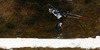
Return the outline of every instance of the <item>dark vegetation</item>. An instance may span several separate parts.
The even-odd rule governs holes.
[[[41,37],[39,38],[55,37],[57,34],[55,30],[55,26],[57,21],[56,17],[48,12],[48,8],[53,6],[50,5],[52,5],[59,10],[63,11],[67,11],[77,14],[88,17],[92,19],[100,20],[100,1],[98,0],[75,0],[71,1],[61,0],[63,1],[57,0],[10,0],[12,1],[6,0],[1,0],[0,3],[0,8],[1,6],[0,11],[0,37],[3,38],[3,37],[8,38],[14,38],[18,37],[25,38],[37,38]],[[64,38],[73,38],[94,37],[98,35],[100,35],[99,32],[100,34],[100,27],[99,25],[100,23],[96,22],[80,20],[68,18],[65,18],[63,24],[62,28],[63,32]]]

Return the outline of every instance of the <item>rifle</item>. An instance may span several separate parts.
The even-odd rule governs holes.
[[[66,13],[69,15],[68,18],[73,18],[83,20],[93,21],[96,22],[100,22],[100,21],[93,19],[86,17],[79,15],[70,13]]]

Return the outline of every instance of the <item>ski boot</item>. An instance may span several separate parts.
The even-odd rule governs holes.
[[[62,39],[63,38],[63,34],[61,32],[60,34],[60,38]]]
[[[62,39],[63,37],[62,33],[60,34],[58,34],[56,38],[58,39]]]

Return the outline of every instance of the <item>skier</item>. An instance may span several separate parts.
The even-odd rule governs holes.
[[[57,38],[63,38],[63,35],[61,29],[62,24],[63,20],[63,16],[64,15],[65,17],[67,16],[65,15],[64,14],[62,15],[62,12],[61,14],[57,9],[51,8],[49,8],[49,13],[51,13],[55,15],[57,17],[58,21],[55,28],[57,33]]]

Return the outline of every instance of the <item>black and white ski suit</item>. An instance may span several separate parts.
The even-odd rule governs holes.
[[[61,17],[63,17],[59,11],[55,9],[51,12],[57,17],[58,21],[55,28],[57,32],[57,34],[58,34],[62,33],[61,28],[63,20],[63,18]]]

